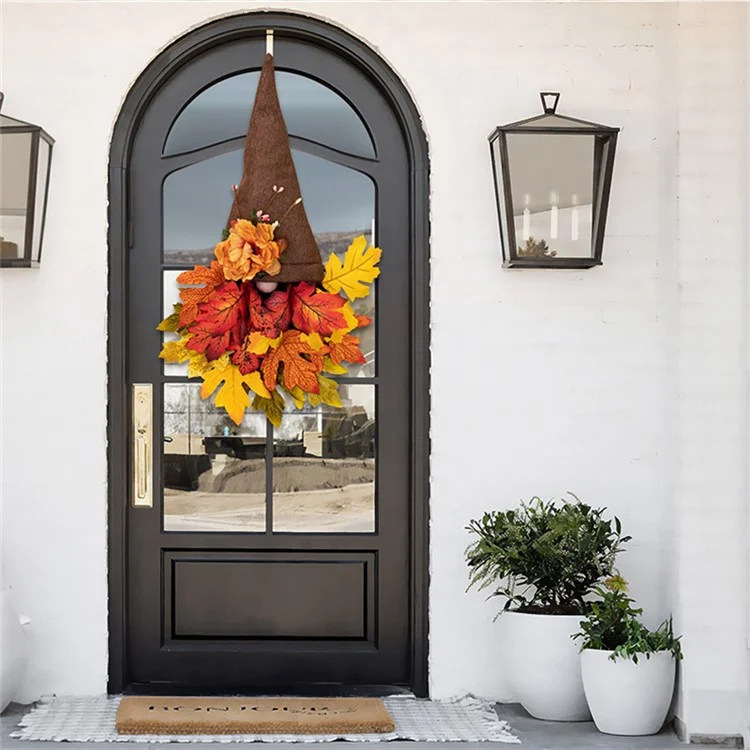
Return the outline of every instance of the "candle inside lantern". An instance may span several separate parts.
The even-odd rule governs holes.
[[[530,239],[530,207],[529,209],[530,201],[530,195],[525,193],[524,198],[524,203],[525,207],[523,213],[523,219],[522,232],[524,241]]]
[[[572,198],[571,225],[571,239],[576,242],[579,238],[579,228],[578,195],[573,193]]]
[[[549,197],[550,203],[550,239],[557,239],[558,235],[558,197],[556,192],[551,192]]]

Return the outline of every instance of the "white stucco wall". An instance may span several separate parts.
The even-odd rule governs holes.
[[[493,604],[465,591],[465,523],[485,509],[508,506],[534,494],[549,496],[572,490],[589,503],[607,505],[635,538],[621,565],[653,625],[673,610],[686,640],[681,712],[692,732],[743,733],[747,698],[746,606],[747,484],[746,387],[747,259],[747,8],[742,4],[530,3],[284,3],[264,3],[329,18],[375,46],[413,92],[430,143],[432,203],[432,413],[430,683],[434,698],[466,690],[499,699],[512,698],[502,678]],[[128,87],[158,51],[184,32],[214,17],[259,7],[252,3],[4,3],[0,11],[2,84],[8,112],[43,124],[56,139],[43,263],[38,271],[2,271],[2,575],[20,609],[32,617],[34,656],[22,696],[30,700],[43,693],[96,693],[105,691],[107,670],[106,500],[106,173],[109,137]],[[621,127],[603,267],[588,271],[502,271],[486,138],[493,126],[537,113],[539,90],[561,90],[561,112]]]

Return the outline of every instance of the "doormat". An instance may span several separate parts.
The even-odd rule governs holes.
[[[134,697],[127,696],[121,700],[116,717],[116,728],[119,734],[159,734],[166,735],[221,734],[366,734],[394,732],[395,726],[381,699],[375,698],[239,698],[204,698],[194,697],[180,698]]]
[[[455,741],[519,743],[518,739],[511,733],[509,725],[499,719],[492,705],[469,694],[449,701],[434,701],[398,696],[383,698],[383,704],[394,721],[394,731],[385,733],[351,734],[340,732],[328,734],[220,734],[186,735],[172,734],[130,735],[118,734],[116,727],[116,717],[122,698],[118,696],[68,697],[45,698],[22,718],[18,729],[11,734],[14,739],[40,741],[160,743],[171,742],[196,743],[270,742],[330,742],[340,740],[355,742],[378,742],[400,740],[431,742]]]

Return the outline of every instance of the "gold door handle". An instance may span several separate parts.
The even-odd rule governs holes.
[[[137,383],[132,385],[132,429],[133,441],[132,445],[133,465],[133,507],[153,507],[152,464],[152,383]]]

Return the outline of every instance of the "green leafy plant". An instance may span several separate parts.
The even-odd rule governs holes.
[[[655,630],[651,631],[640,622],[639,618],[644,610],[633,606],[634,600],[627,595],[627,582],[618,574],[606,580],[603,586],[597,586],[594,590],[601,600],[591,602],[587,615],[581,623],[581,631],[572,637],[582,640],[581,650],[587,649],[613,651],[609,658],[614,661],[617,657],[631,659],[637,664],[640,654],[649,658],[653,652],[669,651],[677,660],[682,658],[680,638],[674,636],[671,616]]]
[[[621,535],[621,524],[617,518],[610,520],[604,518],[605,508],[594,508],[581,502],[572,492],[573,502],[545,502],[536,496],[516,509],[484,513],[481,519],[471,521],[467,529],[478,538],[466,549],[466,557],[470,570],[469,588],[475,587],[481,590],[496,586],[491,596],[506,597],[502,612],[515,606],[520,612],[550,614],[579,614],[585,611],[585,598],[597,583],[612,574],[616,556],[630,537]]]

